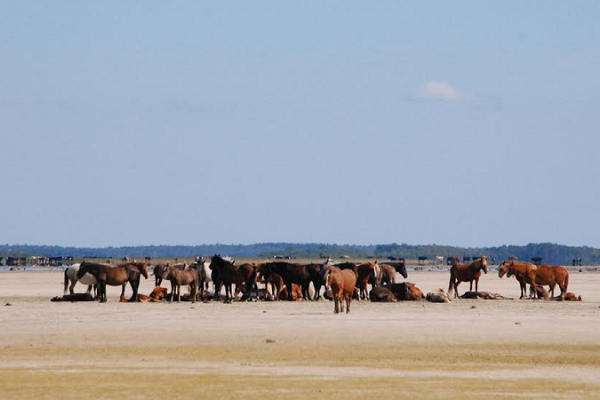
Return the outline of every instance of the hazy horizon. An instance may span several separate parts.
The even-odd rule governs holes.
[[[0,5],[0,137],[4,145],[0,183],[0,243],[49,243],[62,246],[101,247],[157,243],[191,245],[195,243],[438,243],[466,247],[486,247],[507,244],[548,243],[600,247],[597,225],[600,218],[600,135],[600,76],[600,3],[592,1],[560,2],[395,2],[207,2],[109,1],[100,3],[3,1]]]

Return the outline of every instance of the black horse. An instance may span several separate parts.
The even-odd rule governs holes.
[[[263,278],[268,279],[274,272],[280,275],[287,289],[288,295],[288,300],[293,300],[292,295],[292,284],[296,284],[302,286],[303,299],[309,299],[309,286],[312,281],[318,279],[320,270],[315,272],[316,268],[314,267],[309,268],[305,265],[288,263],[286,262],[273,262],[269,263],[266,263],[263,268]]]

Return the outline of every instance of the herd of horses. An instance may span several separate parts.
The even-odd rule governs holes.
[[[413,284],[405,283],[400,286],[395,281],[396,273],[408,278],[404,261],[381,264],[377,262],[358,263],[346,262],[334,264],[329,260],[323,263],[300,264],[288,262],[246,263],[237,266],[234,260],[216,255],[208,259],[198,257],[193,264],[157,264],[153,270],[155,281],[156,293],[164,293],[157,299],[175,300],[179,302],[182,297],[193,301],[204,301],[206,296],[221,301],[223,286],[225,290],[224,302],[231,302],[238,293],[243,293],[242,299],[289,300],[319,300],[322,296],[334,301],[334,313],[349,312],[352,299],[370,300],[397,298],[398,287],[409,293],[405,299],[416,299],[425,297]],[[148,278],[148,263],[133,261],[115,265],[84,261],[66,268],[64,275],[64,294],[66,298],[68,289],[72,296],[76,282],[88,285],[87,294],[95,289],[94,297],[101,302],[107,302],[106,286],[122,286],[121,299],[124,299],[125,289],[129,283],[133,293],[128,302],[138,302],[141,296],[138,292],[141,277]],[[499,276],[515,277],[521,288],[521,299],[527,296],[526,285],[530,285],[530,298],[541,298],[540,293],[544,292],[543,286],[548,286],[553,296],[557,284],[561,291],[557,299],[564,300],[568,293],[569,272],[561,266],[537,265],[513,260],[503,262],[499,268]],[[488,274],[488,256],[483,256],[470,263],[457,263],[451,267],[448,294],[458,298],[458,287],[461,282],[470,282],[470,292],[479,292],[479,282],[482,272]],[[161,285],[163,280],[171,283],[170,295]],[[211,282],[214,289],[213,294],[207,291]],[[265,289],[258,289],[258,283],[264,283]],[[186,287],[186,293],[181,294],[181,286]]]

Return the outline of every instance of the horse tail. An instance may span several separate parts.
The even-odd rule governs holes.
[[[68,266],[64,271],[64,292],[65,296],[67,294],[67,290],[69,283],[70,280],[68,276]]]
[[[565,278],[564,281],[564,293],[566,296],[567,288],[568,290],[569,279],[569,275],[568,270]]]
[[[453,290],[454,282],[454,275],[451,269],[450,274],[450,278],[448,291],[448,295],[452,294]]]

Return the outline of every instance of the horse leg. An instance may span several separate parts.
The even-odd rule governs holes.
[[[124,297],[124,295],[126,287],[126,283],[125,282],[122,286],[121,298],[122,297]]]
[[[352,295],[348,295],[347,293],[346,298],[346,313],[349,313],[350,311],[350,304],[352,299]]]
[[[72,296],[74,293],[74,288],[77,282],[77,280],[73,280],[72,282],[71,280],[71,283],[69,287],[69,292]]]
[[[106,289],[106,283],[107,282],[103,281],[99,283],[100,298],[100,302],[104,303],[107,302]]]
[[[133,293],[131,299],[128,301],[131,302],[137,302],[138,300],[138,290],[140,281],[140,277],[138,275],[137,279],[133,279],[133,280],[129,282],[132,288]]]
[[[88,285],[87,292],[89,294],[90,294],[93,287],[93,285]]]
[[[177,303],[180,303],[180,297],[181,297],[180,295],[181,285],[179,284],[176,285],[177,297]]]
[[[472,291],[473,285],[473,280],[470,280],[470,287],[469,291]],[[476,290],[477,292],[477,289]]]
[[[459,282],[457,278],[454,283],[454,297],[457,298],[459,297],[458,292],[458,287],[460,283],[460,280]]]
[[[476,290],[474,291],[478,292],[478,284],[479,278],[476,278],[475,281],[475,286]]]
[[[321,284],[316,282],[313,282],[313,284],[315,291],[313,298],[315,301],[320,299],[320,294]]]

